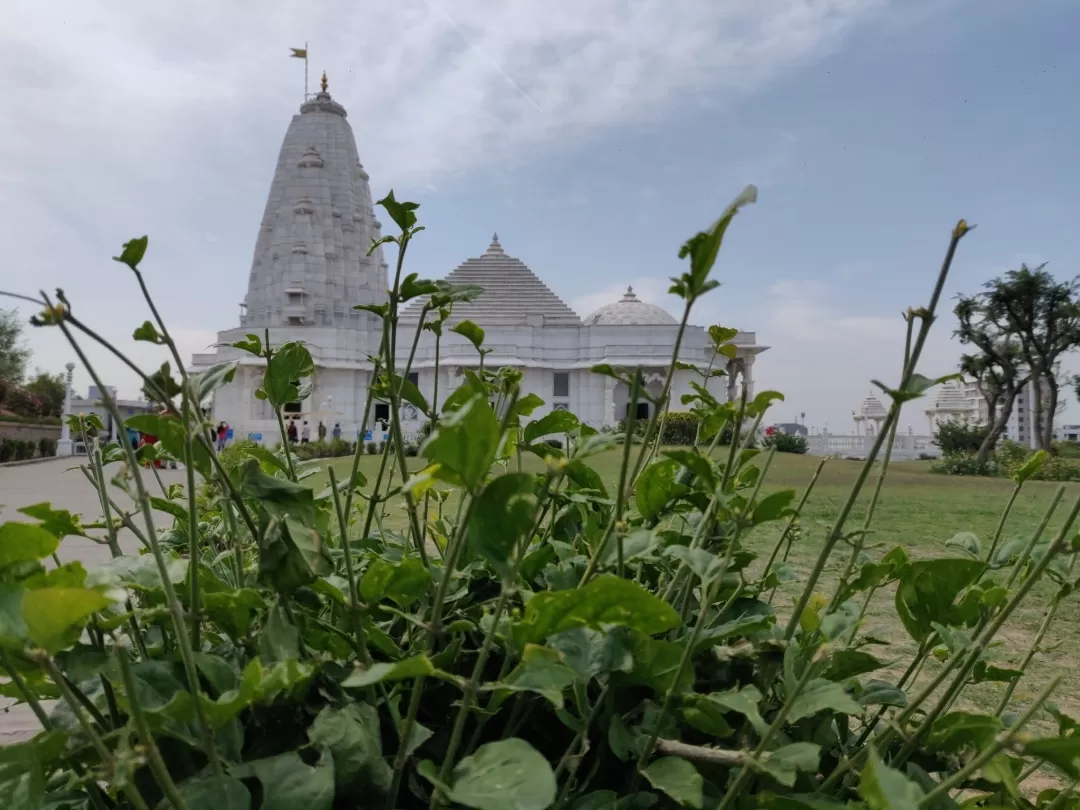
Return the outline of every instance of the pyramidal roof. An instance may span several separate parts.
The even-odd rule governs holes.
[[[444,279],[450,283],[478,285],[485,291],[473,301],[454,303],[452,321],[471,320],[482,326],[487,325],[527,324],[527,316],[543,316],[543,325],[568,326],[581,326],[581,321],[578,315],[540,280],[521,260],[505,254],[495,233],[491,243],[483,255],[466,260]],[[422,304],[418,298],[402,311],[401,319],[417,321]]]

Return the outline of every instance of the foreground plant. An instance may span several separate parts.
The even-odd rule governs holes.
[[[234,373],[231,363],[188,377],[140,273],[146,239],[130,241],[119,258],[133,270],[153,315],[134,335],[169,347],[179,370],[138,371],[162,412],[128,420],[160,441],[139,451],[94,440],[91,419],[73,420],[92,448],[84,473],[99,493],[103,518],[93,525],[43,502],[0,528],[0,655],[5,695],[29,704],[44,728],[36,738],[0,751],[0,793],[12,808],[403,808],[630,810],[634,808],[824,808],[1067,807],[1072,792],[1025,793],[1024,782],[1038,767],[1055,768],[1065,786],[1080,777],[1078,724],[1048,702],[1056,681],[1017,706],[1011,701],[1047,630],[1073,589],[1077,502],[1054,538],[1043,537],[1061,494],[1040,526],[1019,542],[999,543],[1010,507],[1041,459],[1022,467],[995,538],[957,536],[946,547],[960,555],[915,561],[900,547],[882,552],[865,542],[887,472],[888,445],[903,406],[938,382],[916,371],[953,255],[969,226],[957,224],[928,306],[907,311],[907,343],[887,422],[804,582],[786,561],[793,542],[807,543],[797,519],[818,474],[803,494],[763,489],[772,454],[750,446],[776,392],[722,402],[709,388],[711,360],[683,402],[697,418],[692,445],[664,450],[668,384],[644,426],[628,420],[624,434],[600,434],[563,410],[529,420],[542,401],[521,391],[518,371],[484,367],[483,331],[473,323],[452,323],[453,304],[480,292],[402,274],[406,249],[418,232],[415,203],[380,201],[399,229],[397,266],[386,304],[369,307],[385,324],[369,397],[391,403],[391,435],[370,485],[360,470],[361,443],[344,475],[330,467],[330,488],[317,495],[302,482],[313,471],[290,453],[247,444],[218,456],[200,407]],[[425,327],[439,336],[450,327],[475,343],[479,360],[461,387],[430,403],[407,379],[416,341]],[[268,333],[236,343],[267,366],[259,395],[281,419],[283,405],[308,396],[314,364],[302,343],[273,344]],[[721,218],[682,247],[690,268],[671,287],[685,302],[679,341],[695,302],[716,286],[711,270],[733,216],[756,195],[749,188]],[[1038,638],[1014,669],[991,657],[1000,628],[1045,580],[1055,585]],[[893,598],[898,622],[918,647],[908,662],[879,650],[863,624],[872,603]],[[85,363],[84,342],[98,342],[137,368],[80,319],[60,291],[36,322],[63,330]],[[75,535],[106,543],[114,559],[89,572],[77,563],[43,568],[64,537]],[[415,406],[433,426],[420,451],[425,466],[409,472],[399,415],[403,401]],[[420,297],[423,314],[407,356],[397,345],[397,308]],[[179,459],[189,471],[185,485],[167,485],[137,471],[154,458]],[[965,709],[965,690],[988,681],[1003,684],[995,712]],[[645,395],[639,369],[594,368],[627,384],[631,403]],[[858,530],[847,523],[880,454],[876,484]],[[616,482],[605,482],[592,465],[602,452],[622,457]],[[1038,738],[1025,727],[1046,712],[1058,720],[1059,735]],[[731,355],[734,331],[716,328],[712,358]],[[143,554],[122,555],[116,537],[122,527],[143,543]],[[404,508],[405,534],[384,528],[388,510]],[[125,488],[137,505],[132,513],[118,506],[112,488]],[[828,593],[821,590],[827,568],[840,572]],[[154,510],[173,525],[157,531]],[[675,342],[670,369],[683,368]]]

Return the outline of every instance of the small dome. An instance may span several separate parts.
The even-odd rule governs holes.
[[[856,412],[857,417],[869,419],[884,419],[887,415],[887,411],[880,401],[871,392],[862,402]]]
[[[600,307],[583,321],[585,325],[673,325],[678,324],[678,320],[661,307],[640,301],[634,293],[632,287],[628,287],[625,295],[617,302]]]

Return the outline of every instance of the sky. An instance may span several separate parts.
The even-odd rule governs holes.
[[[683,271],[677,248],[713,220],[748,182],[759,186],[759,199],[732,224],[713,274],[723,285],[700,301],[690,321],[739,327],[769,348],[754,365],[756,386],[786,393],[774,416],[843,434],[874,379],[897,381],[903,349],[905,308],[926,304],[953,226],[962,217],[979,226],[962,242],[920,370],[933,376],[954,372],[960,349],[952,340],[951,298],[1027,261],[1068,279],[1080,272],[1080,231],[1077,227],[1080,54],[1080,4],[1067,0],[398,0],[154,4],[127,0],[9,0],[0,34],[0,94],[6,110],[0,132],[0,290],[30,294],[62,287],[81,317],[143,365],[161,363],[160,349],[130,340],[147,313],[131,274],[109,258],[132,236],[151,236],[144,268],[151,291],[185,354],[203,350],[237,322],[257,232],[282,137],[303,95],[303,63],[287,50],[309,43],[312,87],[325,68],[334,98],[346,107],[376,199],[389,190],[419,203],[424,232],[410,248],[407,269],[437,278],[486,248],[493,233],[581,315],[618,298],[630,283],[641,298],[679,313],[666,279]],[[56,372],[75,357],[57,330],[27,329],[34,366]],[[109,383],[134,396],[135,377],[98,350],[89,357]],[[926,420],[916,404],[902,417],[919,432]],[[1071,401],[1061,419],[1080,422],[1080,407]],[[76,390],[91,382],[79,367]]]

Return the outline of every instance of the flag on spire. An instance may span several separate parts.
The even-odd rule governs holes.
[[[308,43],[306,42],[304,48],[294,48],[290,47],[291,52],[290,57],[303,59],[305,64],[304,75],[304,99],[305,103],[309,99],[308,86]]]

